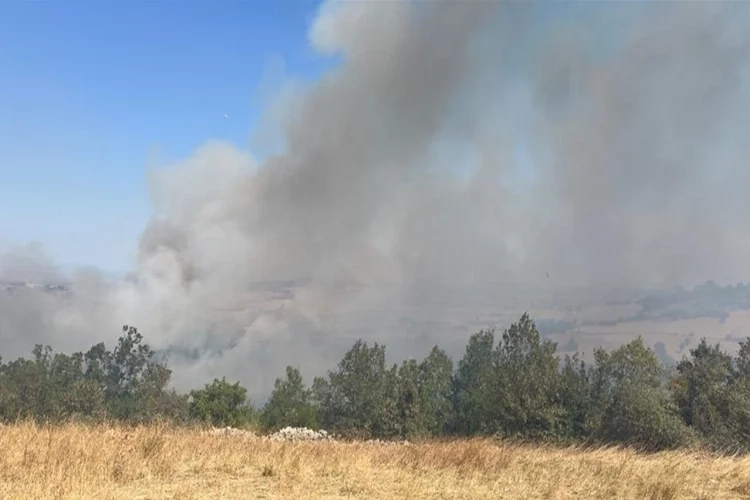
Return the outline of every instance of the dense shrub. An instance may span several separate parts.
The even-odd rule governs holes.
[[[254,410],[241,383],[218,378],[201,388],[182,395],[170,387],[171,370],[158,361],[135,327],[125,326],[112,352],[99,343],[84,353],[62,354],[40,345],[34,348],[31,358],[0,362],[0,422],[31,418],[52,423],[65,420],[98,421],[111,418],[133,423],[168,419],[176,423],[201,422],[215,426],[254,427],[261,425],[270,431],[290,427],[323,428],[345,436],[372,438],[417,438],[452,434],[468,436],[483,434],[535,440],[624,444],[651,450],[700,445],[731,452],[750,450],[750,340],[742,341],[736,358],[702,340],[683,360],[668,369],[640,337],[612,351],[595,350],[593,364],[587,366],[577,354],[559,359],[556,345],[542,337],[532,319],[526,314],[496,337],[495,331],[481,331],[470,337],[464,354],[455,367],[447,354],[435,346],[422,361],[412,360],[388,367],[385,346],[357,340],[335,369],[306,387],[299,369],[287,367],[284,378],[278,378],[263,411]]]

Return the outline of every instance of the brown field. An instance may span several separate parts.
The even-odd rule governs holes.
[[[519,445],[482,440],[406,445],[325,442],[291,443],[233,436],[212,436],[197,430],[148,427],[131,430],[115,427],[88,427],[72,425],[49,429],[28,424],[0,427],[0,499],[112,499],[135,498],[143,499],[358,498],[572,499],[577,498],[626,499],[750,499],[750,458],[719,458],[700,453],[674,452],[646,455],[620,449],[581,450]]]
[[[562,347],[572,336],[579,342],[579,351],[590,353],[596,348],[615,349],[639,336],[651,347],[657,342],[663,342],[669,355],[678,361],[704,337],[711,344],[720,344],[723,350],[735,355],[739,347],[738,340],[750,337],[750,310],[732,310],[726,321],[722,322],[715,318],[703,317],[675,320],[624,321],[613,325],[583,326],[574,331],[549,335]],[[536,317],[561,320],[606,320],[625,316],[626,308],[622,307],[621,315],[611,313],[617,307],[608,308],[591,306],[584,308],[580,311],[549,310],[535,311]],[[686,340],[687,345],[680,345]],[[630,313],[636,312],[634,308]]]

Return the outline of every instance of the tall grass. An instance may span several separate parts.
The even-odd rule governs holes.
[[[137,498],[145,499],[360,498],[570,499],[575,498],[630,499],[731,499],[750,498],[750,458],[716,457],[700,452],[668,452],[648,455],[617,448],[586,450],[505,443],[481,439],[418,443],[410,446],[335,442],[285,443],[250,437],[212,435],[193,429],[158,426],[138,427],[67,425],[52,428],[25,423],[0,428],[0,499],[53,499],[63,498],[110,499]]]

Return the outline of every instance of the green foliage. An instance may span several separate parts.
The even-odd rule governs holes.
[[[107,415],[106,409],[107,405],[104,392],[101,386],[92,380],[80,379],[73,383],[70,387],[68,391],[62,392],[64,413],[75,419],[83,420],[102,421]]]
[[[453,407],[451,397],[453,369],[451,359],[436,346],[420,364],[415,360],[404,361],[401,366],[386,368],[384,347],[377,344],[371,347],[359,339],[345,356],[336,372],[329,373],[328,379],[318,378],[314,381],[313,392],[323,426],[349,436],[390,438],[405,437],[437,436],[446,431],[451,420]]]
[[[247,399],[247,390],[237,382],[233,384],[224,379],[214,379],[212,383],[205,385],[203,389],[190,391],[189,410],[191,417],[214,426],[251,427],[257,425],[258,417]]]
[[[565,410],[560,400],[562,384],[555,344],[542,338],[529,314],[524,314],[519,321],[504,331],[497,346],[493,345],[495,339],[493,331],[481,331],[470,338],[454,379],[455,432],[466,435],[489,433],[497,433],[508,436],[528,438],[553,437],[560,434],[565,425]]]
[[[559,435],[563,423],[564,411],[559,401],[560,382],[559,361],[555,354],[556,344],[542,339],[533,321],[528,314],[524,314],[517,323],[513,324],[503,332],[502,338],[494,353],[493,365],[494,371],[494,404],[492,419],[492,426],[495,431],[508,436],[528,438],[551,437]]]
[[[734,377],[734,370],[731,356],[721,351],[719,344],[710,347],[703,338],[696,348],[690,350],[691,359],[682,360],[676,367],[677,375],[672,379],[673,394],[685,422],[713,444],[721,446],[728,436],[727,422],[729,409],[729,398]]]
[[[681,418],[677,407],[664,382],[664,370],[653,350],[648,348],[640,337],[610,353],[602,350],[595,351],[596,366],[592,375],[592,414],[595,437],[608,442],[626,443],[648,449],[672,448],[692,444],[692,432]]]
[[[681,362],[667,369],[656,353],[638,338],[612,351],[594,350],[594,363],[588,367],[578,353],[559,359],[556,344],[543,338],[527,313],[496,338],[494,331],[481,331],[469,337],[465,352],[455,368],[449,355],[435,346],[422,361],[412,359],[387,367],[384,346],[358,340],[329,375],[315,378],[308,389],[299,370],[288,366],[284,377],[277,378],[273,392],[260,415],[251,407],[245,387],[222,378],[184,395],[170,387],[171,371],[166,365],[154,359],[154,354],[135,327],[125,326],[113,351],[100,343],[86,351],[69,354],[53,353],[49,346],[36,345],[30,358],[0,363],[0,422],[31,418],[48,423],[68,420],[97,421],[112,418],[128,422],[145,422],[167,419],[177,423],[198,421],[217,426],[254,427],[260,423],[270,431],[287,426],[321,427],[350,437],[415,438],[456,434],[471,436],[485,434],[546,441],[618,443],[654,450],[701,444],[723,452],[750,451],[750,340],[741,341],[739,352],[735,358],[703,340]]]
[[[35,346],[31,360],[21,358],[6,364],[0,364],[0,418],[6,421],[31,418],[43,421],[59,421],[71,419],[88,420],[101,420],[107,417],[135,421],[146,421],[158,418],[175,418],[186,414],[186,400],[167,388],[171,375],[170,370],[152,360],[153,353],[135,328],[126,326],[114,352],[109,352],[103,344],[94,345],[87,353],[53,354],[49,346]]]
[[[427,434],[424,412],[425,405],[423,400],[420,379],[420,369],[416,360],[412,359],[404,362],[393,375],[394,393],[392,397],[395,401],[396,412],[395,417],[390,419],[397,422],[390,434],[412,437],[423,436]]]
[[[312,401],[312,391],[305,386],[302,376],[297,368],[286,366],[286,378],[276,378],[274,389],[262,412],[261,421],[266,429],[275,430],[288,426],[297,427],[305,427],[318,430],[319,426],[317,419],[317,409]]]
[[[590,376],[585,363],[579,357],[578,353],[572,356],[565,356],[560,379],[560,401],[564,416],[563,425],[560,431],[560,438],[579,440],[588,438],[591,434],[590,417],[593,411]]]
[[[736,359],[722,351],[718,344],[709,346],[703,338],[698,346],[690,351],[690,358],[682,360],[677,366],[677,372],[672,381],[673,393],[685,421],[701,435],[705,442],[715,449],[727,451],[745,451],[750,449],[750,381],[749,364],[750,347],[747,341],[741,341],[738,355]]]
[[[726,444],[727,448],[745,452],[750,451],[750,337],[740,342],[740,348],[735,363],[735,375],[728,399],[727,427],[729,435],[734,436],[734,442]]]
[[[617,391],[617,400],[607,408],[605,423],[600,431],[606,441],[627,444],[654,451],[689,446],[694,443],[694,434],[679,417],[677,410],[670,399],[669,394],[660,387],[644,386],[626,382]]]
[[[320,407],[320,421],[327,428],[335,428],[341,433],[353,436],[368,436],[389,434],[394,426],[388,406],[388,391],[393,392],[393,387],[390,380],[391,376],[385,365],[385,347],[376,343],[371,347],[359,339],[344,356],[336,372],[329,372],[328,379],[317,378],[313,385],[313,391]]]
[[[738,377],[743,379],[750,378],[750,337],[740,341],[740,348],[735,363]]]
[[[448,431],[454,419],[452,396],[453,362],[447,354],[435,345],[428,355],[418,366],[419,390],[421,401],[421,407],[422,427],[425,433],[432,436],[438,436]]]
[[[453,383],[453,395],[455,412],[454,431],[464,435],[471,435],[489,432],[488,425],[493,416],[494,378],[493,359],[494,331],[482,331],[470,336],[463,358],[459,362],[457,371]]]
[[[728,411],[726,425],[726,438],[721,441],[721,447],[728,452],[741,452],[745,453],[750,451],[750,378],[746,377],[739,377],[735,382],[728,396]]]

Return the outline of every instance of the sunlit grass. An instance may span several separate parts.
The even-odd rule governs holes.
[[[277,442],[258,438],[212,435],[196,430],[155,426],[132,429],[115,426],[68,425],[55,428],[23,424],[0,427],[0,499],[104,498],[181,499],[217,498],[232,499],[267,498],[426,498],[559,499],[575,498],[638,499],[737,499],[750,497],[750,458],[720,458],[701,453],[673,452],[647,455],[615,448],[594,450],[566,449],[475,440],[418,443],[411,446],[329,442]]]

